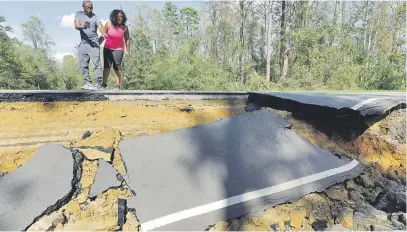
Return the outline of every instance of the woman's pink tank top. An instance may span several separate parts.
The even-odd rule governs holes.
[[[105,43],[104,47],[105,47],[112,50],[124,50],[124,33],[122,27],[122,26],[116,28],[113,24],[109,23],[109,27],[107,33],[108,36]]]

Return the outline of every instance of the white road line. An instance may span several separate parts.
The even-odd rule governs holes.
[[[277,193],[290,189],[326,178],[332,176],[348,171],[356,167],[360,163],[356,160],[353,161],[343,166],[325,171],[300,178],[280,184],[276,185],[266,188],[246,193],[221,200],[200,206],[178,212],[161,217],[141,224],[142,231],[144,232],[178,221],[195,216],[200,215],[223,208],[240,203]]]
[[[365,100],[357,104],[352,107],[351,108],[351,109],[356,110],[357,110],[363,106],[367,104],[372,102],[373,101],[380,99],[381,98],[372,98]]]

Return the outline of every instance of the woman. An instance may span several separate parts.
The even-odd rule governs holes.
[[[122,10],[115,9],[111,12],[110,17],[110,22],[107,22],[105,26],[105,31],[107,36],[103,51],[104,65],[103,78],[103,82],[102,87],[107,87],[107,79],[110,73],[110,70],[112,66],[115,71],[116,75],[116,84],[114,90],[119,90],[120,88],[121,75],[120,70],[123,53],[126,52],[126,55],[131,55],[130,49],[129,30],[126,24],[127,18],[125,14]],[[126,45],[126,51],[124,48]]]

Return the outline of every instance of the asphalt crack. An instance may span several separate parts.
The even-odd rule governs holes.
[[[25,228],[24,231],[27,231],[32,225],[38,221],[43,217],[52,213],[58,210],[63,206],[65,205],[74,198],[76,198],[81,191],[81,183],[80,183],[82,172],[82,163],[84,159],[84,156],[79,152],[71,150],[74,165],[73,166],[73,177],[71,183],[71,190],[65,196],[60,199],[54,204],[50,206],[42,213],[34,219],[32,223]]]

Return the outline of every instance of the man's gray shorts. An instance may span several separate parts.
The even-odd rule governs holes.
[[[81,74],[88,83],[92,83],[91,76],[90,78],[89,71],[89,60],[92,60],[93,63],[95,68],[95,77],[96,83],[101,84],[102,84],[102,67],[100,57],[100,47],[98,46],[92,46],[86,43],[81,42],[78,48],[78,56]]]

